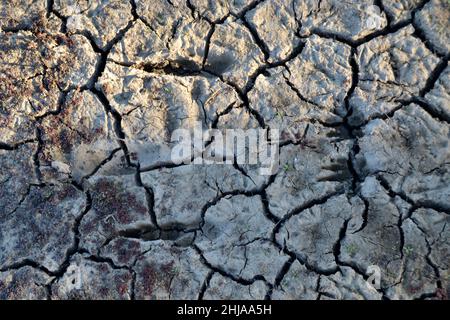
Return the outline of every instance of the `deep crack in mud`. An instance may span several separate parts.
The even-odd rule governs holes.
[[[187,0],[91,0],[13,0],[0,3],[0,299],[447,299],[449,292],[450,145],[450,2],[446,0],[364,1],[313,0],[233,1]],[[172,135],[178,128],[193,130],[196,123],[215,131],[261,129],[280,132],[279,168],[270,175],[260,175],[258,165],[238,163],[238,154],[232,154],[230,164],[178,163],[171,158]],[[211,150],[217,141],[209,138],[189,160]]]

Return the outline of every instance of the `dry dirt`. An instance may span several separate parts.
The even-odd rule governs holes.
[[[48,0],[13,0],[0,3],[0,299],[446,299],[450,292],[450,145],[450,2],[446,0],[321,0]],[[178,164],[171,162],[171,134],[178,128],[191,129],[200,120],[204,129],[278,128],[281,132],[280,167],[272,176],[261,176],[254,165]]]

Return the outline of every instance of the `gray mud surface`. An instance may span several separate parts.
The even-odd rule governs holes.
[[[450,65],[450,2],[446,0],[347,0],[187,0],[13,0],[0,3],[0,299],[447,299],[450,292]],[[272,128],[281,130],[280,167],[272,176],[259,176],[255,165],[175,164],[170,161],[171,133],[178,128],[190,129],[199,120],[206,129]]]

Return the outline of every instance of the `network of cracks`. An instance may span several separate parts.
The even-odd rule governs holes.
[[[310,0],[220,1],[198,0],[94,0],[4,1],[0,8],[0,299],[447,299],[449,288],[449,261],[450,133],[449,2],[444,0],[364,1]],[[171,133],[178,128],[192,129],[200,121],[205,129],[275,129],[281,131],[280,168],[271,176],[260,175],[258,165],[178,164],[171,161]],[[212,141],[206,141],[197,154],[209,151]],[[379,284],[370,282],[375,271]]]

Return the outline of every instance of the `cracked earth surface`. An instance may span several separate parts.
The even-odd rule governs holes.
[[[450,65],[450,2],[446,0],[359,1],[317,0],[130,0],[13,0],[0,3],[0,299],[445,299],[449,296],[450,232]],[[224,129],[272,128],[281,130],[280,169],[271,176],[259,176],[255,166],[174,164],[170,160],[171,134],[177,128],[191,129],[200,120],[205,128]],[[378,288],[368,285],[371,265],[379,267],[381,283]]]

